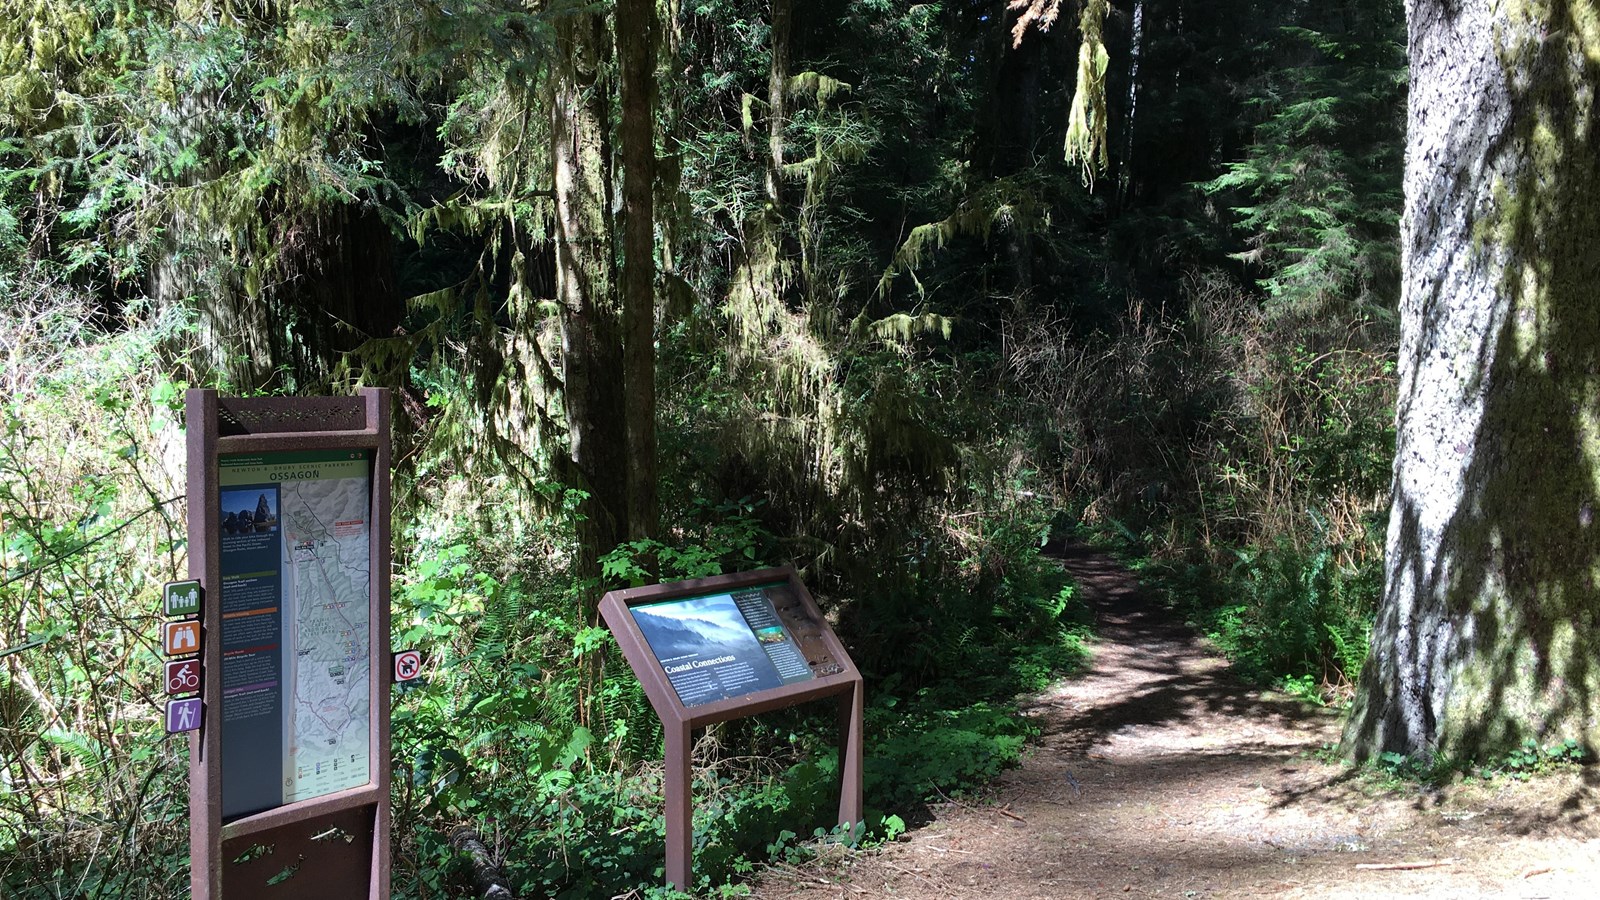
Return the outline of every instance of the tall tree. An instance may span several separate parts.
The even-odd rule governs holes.
[[[1594,522],[1600,479],[1600,320],[1592,292],[1600,277],[1600,206],[1600,134],[1595,107],[1600,88],[1600,15],[1591,1],[1539,0],[1500,4],[1410,0],[1407,4],[1411,75],[1402,247],[1404,272],[1397,440],[1385,589],[1356,706],[1346,732],[1347,747],[1358,758],[1383,751],[1478,756],[1530,737],[1574,737],[1600,745],[1600,529]]]
[[[1390,317],[1398,294],[1399,256],[1395,210],[1400,200],[1404,120],[1404,12],[1396,0],[1320,0],[1274,5],[1259,41],[1263,70],[1249,87],[1245,108],[1263,114],[1245,158],[1228,164],[1228,172],[1203,186],[1208,193],[1244,201],[1233,209],[1252,249],[1237,256],[1258,269],[1273,313],[1294,312],[1344,331],[1350,313]]]
[[[194,323],[197,342],[191,360],[202,373],[244,389],[321,386],[335,372],[344,355],[370,337],[390,334],[404,315],[392,261],[393,192],[383,176],[382,151],[374,140],[387,99],[374,82],[339,66],[354,40],[351,30],[331,25],[328,0],[296,0],[275,4],[86,2],[30,4],[32,14],[0,21],[0,135],[0,196],[29,183],[37,187],[20,220],[36,238],[32,251],[61,259],[56,271],[112,309],[144,289],[159,308]]]
[[[551,78],[551,160],[554,186],[555,288],[562,315],[563,400],[568,433],[566,481],[588,494],[581,507],[579,572],[590,577],[598,576],[598,557],[613,549],[627,534],[627,434],[624,411],[622,323],[617,301],[613,232],[610,221],[612,172],[607,74],[611,49],[609,29],[600,13],[585,8],[560,17],[555,25],[556,57]]]
[[[784,165],[784,136],[791,50],[792,8],[790,0],[771,0],[771,56],[768,80],[768,151],[770,160],[766,177],[766,191],[774,210],[782,210],[782,173]]]
[[[654,336],[655,313],[654,290],[654,238],[656,29],[655,0],[618,0],[616,25],[621,63],[621,109],[620,136],[623,177],[623,262],[624,379],[628,457],[628,538],[654,538],[658,518],[655,420],[656,404]]]

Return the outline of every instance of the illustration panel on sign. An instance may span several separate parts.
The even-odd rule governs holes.
[[[816,674],[796,646],[794,638],[776,611],[767,586],[737,591],[730,595],[779,675],[783,684],[791,684],[812,679]]]
[[[263,534],[275,531],[278,525],[277,508],[277,495],[273,485],[266,485],[259,489],[251,487],[234,490],[222,490],[221,497],[222,528],[225,534],[232,535]]]
[[[630,608],[633,618],[682,703],[691,707],[766,690],[814,677],[798,653],[761,589],[646,604]]]
[[[370,483],[365,471],[355,477],[298,480],[281,484],[284,521],[286,619],[294,637],[285,644],[295,649],[289,661],[289,751],[285,765],[285,803],[311,798],[368,783],[370,668],[370,586],[369,533]]]

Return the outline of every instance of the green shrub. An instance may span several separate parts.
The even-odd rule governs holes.
[[[472,529],[459,533],[445,529],[415,554],[396,584],[396,644],[421,647],[430,658],[430,679],[398,697],[395,714],[396,831],[406,846],[396,873],[397,896],[440,890],[464,876],[446,838],[456,822],[471,821],[499,837],[506,873],[520,892],[562,898],[609,897],[660,883],[664,837],[660,726],[606,631],[581,621],[575,587],[558,572],[503,560],[530,557]],[[981,524],[986,539],[968,547],[966,577],[948,586],[924,586],[948,617],[931,631],[943,649],[938,674],[933,680],[865,652],[861,657],[890,669],[870,673],[866,779],[869,828],[835,835],[838,767],[833,709],[814,705],[720,725],[702,742],[695,787],[696,870],[702,890],[729,892],[756,861],[797,858],[816,840],[890,839],[905,828],[900,814],[929,799],[978,786],[1018,760],[1030,728],[1010,700],[1080,663],[1086,616],[1061,572],[1038,556],[1043,516],[1031,513]],[[772,539],[758,519],[759,503],[697,505],[667,540],[627,544],[603,560],[610,576],[630,581],[669,577],[695,577],[762,564]],[[883,609],[911,601],[884,596],[860,611],[873,627],[905,627],[910,623],[879,618]],[[594,684],[573,661],[594,657],[610,660]]]
[[[183,563],[182,479],[165,464],[165,451],[182,438],[177,415],[183,386],[158,373],[154,347],[172,334],[168,324],[152,323],[109,337],[83,325],[86,310],[33,297],[7,296],[0,320],[0,346],[6,347],[0,415],[0,619],[7,623],[0,653],[0,847],[0,896],[20,898],[174,897],[185,887],[187,742],[164,734],[155,682],[159,672],[158,617],[160,584],[181,575]]]
[[[900,811],[926,800],[985,783],[1019,762],[1024,742],[1037,732],[1029,721],[1017,715],[1014,707],[980,702],[952,709],[924,701],[901,713],[888,704],[876,708],[869,722],[869,751],[865,771],[867,794],[873,804]]]
[[[1305,552],[1283,543],[1264,551],[1238,551],[1238,564],[1226,582],[1235,590],[1239,602],[1219,609],[1206,618],[1207,633],[1249,676],[1264,679],[1319,677],[1325,683],[1352,683],[1358,675],[1367,650],[1367,635],[1377,598],[1371,562],[1366,570],[1338,566],[1334,548],[1322,545]]]

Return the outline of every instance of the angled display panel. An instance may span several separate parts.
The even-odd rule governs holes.
[[[667,883],[683,888],[692,884],[690,768],[693,728],[829,697],[838,703],[840,722],[840,823],[853,826],[861,822],[863,679],[794,570],[786,567],[610,592],[601,601],[600,610],[662,723],[664,733],[667,840],[665,867]]]

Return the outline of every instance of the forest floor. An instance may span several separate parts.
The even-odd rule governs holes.
[[[1202,640],[1142,591],[1135,577],[1102,552],[1070,546],[1060,556],[1098,620],[1090,667],[1023,703],[1042,734],[1022,764],[981,795],[938,804],[899,841],[869,852],[825,851],[806,865],[772,867],[754,887],[760,900],[852,900],[859,897],[968,898],[975,900],[1098,897],[1426,897],[1589,898],[1600,896],[1600,772],[1593,766],[1520,781],[1508,778],[1462,780],[1438,789],[1397,782],[1319,759],[1319,749],[1339,738],[1337,715],[1244,684]]]

